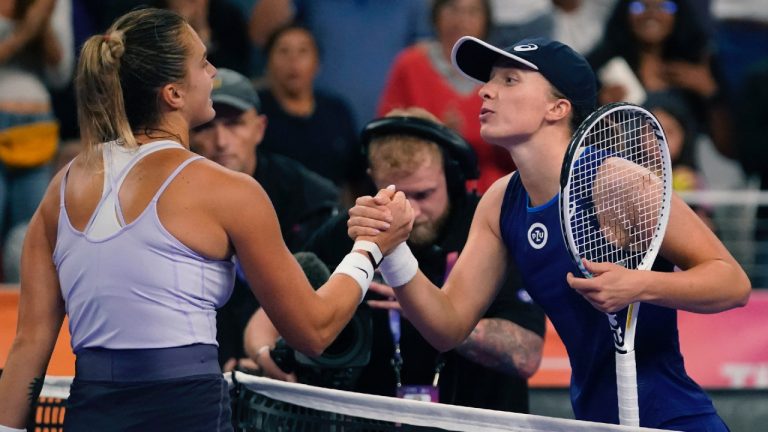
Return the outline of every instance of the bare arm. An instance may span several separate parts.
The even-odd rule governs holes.
[[[361,289],[352,277],[345,274],[333,274],[328,282],[317,290],[313,290],[306,276],[282,239],[276,215],[264,190],[251,177],[227,173],[240,179],[215,188],[221,196],[212,208],[235,249],[250,286],[265,311],[273,320],[274,325],[290,346],[310,356],[320,355],[353,316],[361,297]],[[408,236],[412,222],[412,211],[403,194],[398,192],[394,200],[392,226],[386,233],[377,239],[378,245],[385,253]]]
[[[608,312],[616,311],[635,301],[647,302],[667,307],[702,313],[713,313],[745,305],[748,300],[751,289],[751,284],[745,272],[716,236],[693,211],[678,196],[673,195],[669,222],[661,248],[661,255],[684,271],[663,272],[628,270],[616,265],[603,263],[586,263],[587,269],[598,275],[591,279],[581,279],[568,275],[569,284],[600,310]]]
[[[455,347],[467,338],[494,297],[505,273],[507,252],[499,233],[499,218],[503,193],[510,177],[506,177],[492,186],[482,198],[474,217],[468,238],[462,253],[442,289],[435,286],[419,271],[411,281],[394,291],[404,313],[424,337],[438,350],[446,351]],[[369,218],[375,219],[378,215],[374,209],[368,206],[356,205],[351,211],[349,236],[369,235]]]
[[[467,339],[456,348],[459,353],[468,359],[486,367],[510,375],[514,375],[524,379],[530,378],[536,371],[541,363],[543,343],[543,338],[533,332],[505,319],[499,318],[485,318],[480,320]]]
[[[63,57],[62,47],[55,35],[51,26],[50,19],[45,25],[45,27],[42,33],[43,58],[46,64],[54,67],[62,61]]]
[[[259,0],[254,7],[249,23],[249,34],[253,43],[260,47],[264,47],[269,37],[277,28],[288,23],[294,19],[295,12],[292,0]]]
[[[29,412],[31,400],[37,397],[31,389],[43,379],[64,317],[64,305],[59,286],[57,274],[52,259],[53,248],[55,244],[58,207],[58,192],[59,176],[51,184],[41,205],[31,219],[22,250],[21,271],[21,295],[20,299],[17,332],[6,363],[0,382],[0,424],[15,427],[24,427]]]
[[[45,76],[48,83],[52,88],[62,88],[71,82],[75,65],[75,47],[73,31],[71,22],[72,12],[71,0],[57,0],[56,5],[50,17],[42,38],[42,44],[45,63]]]
[[[533,375],[540,365],[543,346],[543,338],[537,334],[511,321],[501,318],[483,318],[477,324],[466,339],[456,347],[457,352],[469,360],[496,371],[526,379]],[[402,310],[400,305],[395,299],[395,291],[387,285],[373,282],[370,289],[388,299],[386,300],[368,300],[368,305],[374,308]]]
[[[16,26],[13,32],[6,38],[0,41],[0,64],[6,62],[26,47],[28,43],[43,32],[46,28],[55,4],[55,0],[36,0],[28,9],[24,17],[16,22]]]
[[[751,283],[743,269],[717,237],[682,199],[675,195],[673,199],[672,210],[660,254],[679,267],[683,272],[663,273],[652,272],[654,276],[659,278],[649,283],[643,300],[664,306],[702,313],[712,313],[743,306],[747,303],[751,290]]]

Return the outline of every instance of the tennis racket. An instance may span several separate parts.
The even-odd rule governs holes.
[[[561,173],[560,214],[562,232],[569,252],[585,278],[593,277],[582,264],[582,258],[596,262],[611,262],[629,269],[650,270],[661,245],[669,216],[672,190],[671,162],[664,133],[657,119],[647,110],[628,103],[616,103],[603,106],[587,117],[574,134],[564,159]],[[607,314],[616,350],[616,370],[620,425],[639,426],[639,413],[634,343],[635,332],[640,303],[636,302],[626,307],[626,320],[618,318],[621,314]]]

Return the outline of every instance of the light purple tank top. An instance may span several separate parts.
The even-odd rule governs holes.
[[[231,295],[234,278],[234,260],[217,261],[205,258],[183,244],[164,228],[157,214],[157,201],[170,183],[187,165],[202,157],[193,157],[180,164],[161,186],[141,215],[129,224],[125,223],[119,201],[114,199],[114,210],[121,226],[113,233],[98,238],[88,235],[96,217],[110,196],[116,197],[126,173],[143,157],[150,153],[139,151],[116,176],[110,175],[100,202],[83,232],[76,230],[68,218],[64,197],[69,168],[61,183],[61,197],[56,247],[53,255],[68,316],[73,351],[77,353],[81,348],[136,349],[175,347],[199,343],[216,345],[216,308],[221,307]],[[161,144],[156,150],[173,147],[166,142],[146,145]],[[105,162],[109,152],[104,151]]]

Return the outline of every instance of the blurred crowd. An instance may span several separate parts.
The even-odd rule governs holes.
[[[524,37],[546,36],[564,42],[588,57],[600,81],[600,103],[626,101],[644,105],[657,115],[665,128],[674,160],[675,187],[678,191],[744,187],[750,177],[768,190],[768,145],[764,128],[768,114],[763,95],[768,95],[768,9],[764,0],[138,0],[3,0],[0,4],[0,234],[2,245],[2,281],[17,282],[20,250],[25,228],[52,175],[78,153],[79,145],[72,74],[80,46],[90,35],[103,33],[116,17],[142,5],[173,9],[186,18],[207,46],[208,58],[216,67],[233,70],[250,78],[258,91],[258,116],[253,118],[259,153],[292,159],[311,172],[323,189],[336,189],[331,206],[342,212],[359,195],[372,190],[359,144],[359,134],[364,124],[396,108],[419,106],[462,135],[477,152],[480,175],[475,186],[479,194],[515,167],[508,154],[482,142],[479,132],[477,85],[451,66],[451,50],[456,39],[468,34],[504,47]],[[283,227],[290,248],[298,250],[307,233],[290,235],[301,220]],[[200,133],[217,134],[218,128],[210,125]],[[264,179],[289,185],[296,179]]]

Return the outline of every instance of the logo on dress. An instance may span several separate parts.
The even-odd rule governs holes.
[[[518,52],[533,51],[538,49],[538,46],[535,44],[522,44],[524,45],[519,45],[514,47],[513,50]]]
[[[530,226],[528,233],[528,240],[530,245],[535,249],[539,249],[543,248],[546,244],[548,237],[548,233],[547,229],[545,225],[541,223],[535,223]]]

